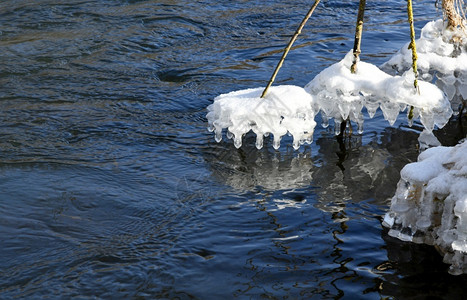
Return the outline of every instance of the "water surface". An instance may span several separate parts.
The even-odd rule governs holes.
[[[285,138],[279,151],[274,151],[269,140],[261,151],[254,148],[254,137],[249,137],[238,151],[229,139],[218,144],[206,129],[206,108],[218,94],[265,85],[291,35],[311,5],[309,1],[149,1],[7,0],[0,2],[0,202],[0,299],[72,298],[89,299],[175,298],[186,299],[254,298],[376,299],[381,298],[408,299],[430,295],[439,298],[461,298],[466,276],[451,277],[438,254],[430,247],[402,243],[387,236],[380,223],[398,182],[400,168],[417,158],[419,123],[409,129],[403,115],[391,128],[379,112],[374,119],[365,120],[365,133],[338,141],[331,129],[316,128],[314,144],[293,152],[291,141]],[[306,85],[320,70],[341,59],[352,48],[357,1],[323,1],[304,29],[276,79],[276,84]],[[404,3],[397,1],[368,1],[362,47],[362,60],[380,65],[410,39]],[[441,16],[431,1],[417,1],[414,7],[417,31],[428,21]],[[450,131],[437,132],[444,145],[456,143],[457,125],[453,124]]]

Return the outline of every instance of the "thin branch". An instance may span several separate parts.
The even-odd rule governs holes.
[[[315,2],[302,21],[286,47],[283,54],[272,75],[266,87],[262,93],[261,98],[264,98],[269,88],[272,84],[274,82],[275,78],[285,59],[293,44],[297,38],[307,21],[311,16],[318,4],[319,4],[320,0],[315,0]]]
[[[365,11],[366,0],[360,0],[358,13],[357,17],[356,30],[354,44],[353,52],[354,58],[351,68],[351,73],[356,73],[357,69],[357,63],[359,59],[359,56],[361,52],[360,45],[361,47],[361,38],[363,29],[364,9]]]

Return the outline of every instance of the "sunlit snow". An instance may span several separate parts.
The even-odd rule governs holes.
[[[279,149],[281,137],[288,133],[293,136],[293,145],[296,150],[303,144],[312,142],[315,123],[314,116],[321,111],[324,127],[328,126],[329,119],[334,119],[336,131],[338,135],[341,121],[349,119],[358,124],[358,131],[363,132],[363,107],[372,118],[379,107],[385,118],[392,126],[400,112],[413,107],[413,117],[418,118],[425,128],[419,137],[421,153],[417,162],[406,165],[402,170],[396,193],[392,200],[390,210],[385,216],[383,225],[389,228],[389,235],[405,241],[434,245],[443,253],[445,262],[451,264],[450,273],[455,274],[467,273],[467,140],[454,147],[442,147],[432,132],[435,127],[442,128],[449,120],[456,105],[467,100],[467,34],[461,29],[448,30],[442,20],[429,22],[422,30],[421,36],[416,42],[418,53],[418,90],[414,86],[415,75],[412,69],[412,53],[407,44],[380,68],[389,72],[395,70],[397,74],[392,76],[372,64],[358,61],[356,73],[351,73],[350,68],[354,58],[351,51],[340,61],[323,70],[303,88],[295,86],[272,86],[264,98],[260,98],[263,88],[236,91],[216,97],[213,104],[209,105],[207,117],[210,131],[214,131],[216,141],[221,142],[223,135],[223,129],[227,129],[226,136],[234,139],[234,144],[238,149],[242,144],[242,137],[251,130],[256,134],[256,148],[262,148],[264,137],[273,134],[273,148]]]
[[[252,130],[256,135],[256,148],[261,149],[263,145],[263,137],[273,134],[273,147],[277,150],[280,146],[281,137],[289,132],[293,137],[293,148],[298,149],[302,143],[312,143],[314,128],[316,124],[314,120],[313,97],[300,87],[288,85],[271,87],[264,98],[260,98],[263,88],[248,89],[228,93],[216,97],[213,104],[209,105],[207,117],[209,125],[209,130],[215,132],[215,138],[218,143],[222,140],[223,129],[227,127],[226,138],[233,138],[235,147],[241,147],[243,135]]]
[[[422,28],[420,38],[416,40],[418,58],[417,62],[419,74],[425,81],[430,81],[434,78],[437,79],[436,84],[447,94],[448,98],[452,103],[454,110],[459,106],[459,98],[467,99],[467,40],[466,33],[463,29],[459,28],[451,30],[446,28],[447,24],[440,19],[438,20],[429,22]],[[410,69],[412,62],[412,53],[407,43],[387,62],[381,67],[385,70],[393,69],[399,72]]]

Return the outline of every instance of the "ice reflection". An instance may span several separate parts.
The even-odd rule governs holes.
[[[267,201],[277,195],[273,193],[266,193],[263,197],[250,200],[257,210],[256,215],[262,215],[263,233],[271,237],[265,241],[264,237],[257,237],[256,243],[265,243],[261,247],[251,251],[247,254],[248,258],[241,273],[241,277],[243,288],[236,291],[234,295],[238,297],[255,297],[275,298],[288,297],[297,298],[326,297],[339,298],[344,296],[345,282],[349,279],[359,280],[359,274],[347,264],[353,260],[341,246],[344,242],[341,238],[346,232],[348,227],[345,222],[339,222],[342,217],[342,213],[330,214],[314,210],[287,209],[293,206],[277,207],[276,201]],[[243,238],[247,235],[249,241],[252,237],[251,231],[243,232],[238,231],[236,238]],[[305,199],[297,205],[306,203]],[[352,295],[351,291],[346,295]],[[298,198],[296,193],[293,197]],[[245,220],[250,217],[244,216]],[[291,199],[288,204],[292,203]]]
[[[412,127],[387,128],[361,135],[335,137],[332,129],[321,131],[315,144],[297,153],[290,147],[275,151],[268,147],[258,150],[254,147],[254,137],[248,137],[243,148],[237,150],[231,142],[220,145],[213,142],[204,154],[212,178],[232,188],[234,194],[242,194],[242,200],[229,206],[246,224],[253,225],[248,218],[260,221],[262,235],[249,228],[235,232],[235,239],[258,242],[258,248],[243,255],[248,258],[241,273],[243,289],[237,291],[236,296],[262,295],[270,298],[299,287],[301,297],[313,296],[334,297],[410,295],[415,289],[409,282],[421,273],[433,268],[433,274],[424,276],[432,282],[434,274],[446,276],[440,257],[429,257],[437,263],[430,265],[416,259],[407,264],[392,252],[392,246],[381,227],[381,219],[395,191],[402,167],[406,164],[415,160],[419,152],[419,136],[423,127],[417,123]],[[396,291],[397,284],[406,285],[403,292]],[[350,282],[354,283],[355,292],[345,288]],[[439,141],[445,142],[448,137],[440,136]],[[424,268],[409,266],[415,262]],[[387,248],[388,254],[380,250]],[[427,287],[424,282],[420,286]]]
[[[367,199],[373,199],[378,203],[387,204],[387,199],[393,195],[399,176],[399,171],[406,163],[415,159],[418,153],[417,146],[418,132],[400,129],[388,128],[379,135],[375,133],[368,133],[369,142],[362,144],[362,135],[355,135],[336,139],[331,131],[321,136],[314,145],[307,147],[300,153],[295,152],[290,148],[283,151],[274,151],[266,147],[260,150],[256,149],[251,138],[241,149],[236,149],[230,144],[226,147],[219,147],[205,158],[210,162],[213,175],[218,180],[240,192],[247,191],[285,191],[302,188],[313,187],[318,196],[318,207],[326,211],[340,211],[339,203],[345,204],[347,200],[359,201]],[[312,147],[319,147],[317,151]]]
[[[303,152],[298,154],[291,149],[276,152],[267,147],[260,150],[255,149],[254,137],[249,136],[245,144],[239,149],[235,149],[234,144],[223,145],[213,144],[214,152],[205,157],[210,162],[213,175],[221,182],[239,191],[253,191],[258,188],[268,191],[286,190],[303,187],[310,186],[314,169],[314,164],[310,153]]]

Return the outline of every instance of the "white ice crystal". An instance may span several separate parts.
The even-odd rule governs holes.
[[[234,144],[238,149],[242,144],[242,136],[251,130],[256,134],[256,148],[261,149],[263,145],[263,137],[273,134],[273,147],[277,150],[280,146],[281,137],[289,132],[293,137],[293,148],[298,149],[302,143],[312,143],[314,128],[316,124],[314,120],[313,97],[300,87],[288,85],[271,87],[264,98],[260,98],[263,88],[259,88],[236,91],[216,97],[213,104],[209,105],[207,117],[210,131],[214,131],[216,142],[222,140],[222,130],[227,127],[226,137],[234,139]]]
[[[356,121],[361,132],[363,124],[362,106],[366,108],[371,118],[379,107],[382,110],[385,118],[392,125],[395,121],[400,111],[404,111],[409,106],[414,106],[414,117],[420,117],[421,122],[430,133],[436,124],[440,129],[446,124],[452,114],[451,105],[441,90],[434,85],[423,81],[419,81],[419,92],[414,87],[414,74],[410,69],[401,76],[392,76],[382,71],[374,65],[364,62],[358,62],[356,74],[352,74],[350,70],[353,58],[351,50],[343,60],[332,65],[320,73],[304,87],[308,92],[315,96],[318,106],[321,110],[325,127],[329,118],[333,118],[338,123],[349,116],[352,121]]]
[[[441,144],[439,141],[432,132],[428,132],[427,130],[423,130],[420,134],[418,138],[419,143],[420,151],[423,151],[427,149],[432,147],[441,146]]]
[[[437,78],[436,85],[440,87],[447,95],[449,100],[453,103],[453,107],[457,107],[459,103],[458,98],[467,99],[467,32],[460,28],[452,29],[447,29],[447,25],[441,19],[427,23],[422,29],[420,38],[416,40],[416,45],[418,57],[417,64],[420,75],[424,80],[431,81],[434,77]],[[410,69],[412,64],[412,53],[407,43],[387,62],[381,67],[385,70],[394,69],[400,72]]]
[[[390,210],[385,216],[383,225],[390,228],[389,235],[403,240],[434,245],[444,253],[444,262],[451,264],[450,273],[455,274],[467,273],[467,141],[453,147],[437,147],[431,148],[420,154],[417,162],[406,165],[402,170],[396,193],[391,202]]]

